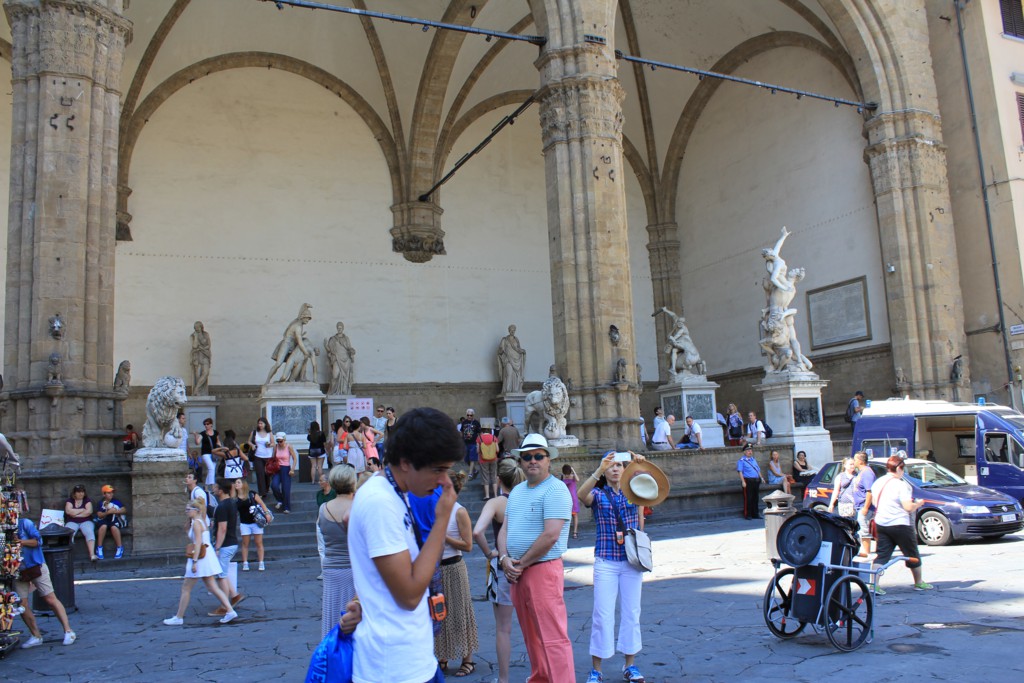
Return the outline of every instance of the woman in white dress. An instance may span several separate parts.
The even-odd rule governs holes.
[[[185,507],[190,521],[189,538],[193,545],[192,556],[187,560],[179,605],[176,615],[162,621],[166,625],[173,626],[182,625],[184,615],[190,601],[192,589],[201,578],[207,589],[221,604],[228,611],[218,622],[229,623],[238,616],[232,607],[228,598],[218,585],[216,580],[221,571],[220,563],[210,538],[209,530],[205,523],[205,514],[202,499],[191,499]],[[204,557],[199,558],[200,550],[205,544],[206,552]]]
[[[348,432],[346,437],[348,446],[346,462],[354,468],[357,475],[363,472],[366,467],[366,457],[363,450],[364,444],[364,437],[361,429],[363,425],[359,420],[352,420],[346,428]]]

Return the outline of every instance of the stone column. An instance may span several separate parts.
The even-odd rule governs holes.
[[[4,361],[7,407],[5,432],[25,459],[27,472],[57,471],[61,465],[96,464],[94,455],[115,453],[114,401],[122,398],[113,392],[113,284],[120,73],[131,25],[122,15],[124,0],[3,0],[12,32],[13,112]],[[61,326],[53,325],[59,313]]]
[[[547,48],[536,63],[543,83],[538,91],[547,187],[556,370],[567,386],[572,399],[567,430],[589,446],[639,447],[639,394],[635,374],[635,345],[625,206],[625,169],[621,143],[623,91],[616,76],[612,30],[606,31],[607,46],[584,41],[582,35],[574,45]],[[620,389],[615,386],[615,370],[619,357],[626,359],[627,380]],[[619,329],[621,338],[615,345],[608,336],[611,324]]]
[[[649,234],[648,249],[652,281],[654,310],[658,311],[663,306],[680,315],[684,314],[682,302],[680,260],[680,247],[677,222],[667,222],[650,225],[646,228]],[[661,314],[655,318],[657,347],[660,351],[671,330],[672,326],[667,316]],[[668,359],[664,353],[657,353],[659,378],[662,383],[668,382],[670,378]]]
[[[918,397],[954,400],[954,383],[950,380],[953,358],[963,353],[965,370],[961,386],[968,386],[965,334],[959,270],[948,187],[945,151],[941,138],[941,123],[938,115],[924,110],[911,109],[879,114],[865,123],[869,144],[865,152],[873,183],[880,231],[883,263],[894,266],[894,272],[886,272],[886,291],[894,366],[903,368],[909,380],[910,393]]]

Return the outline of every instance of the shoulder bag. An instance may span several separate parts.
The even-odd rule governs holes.
[[[265,467],[265,473],[268,475],[276,475],[280,470],[280,463],[276,455],[276,448],[273,454],[267,461]]]
[[[627,561],[631,566],[641,572],[650,572],[653,568],[653,558],[650,537],[643,530],[632,528],[626,528],[621,515],[607,486],[603,491],[616,516],[617,528],[623,533],[624,545]]]
[[[188,543],[185,548],[185,556],[190,559],[194,559],[195,547],[195,543]],[[205,558],[208,545],[203,543],[199,548],[198,559],[201,559]]]
[[[272,519],[267,516],[262,507],[255,499],[255,494],[251,491],[249,495],[250,513],[252,516],[255,524],[261,529],[266,527]]]
[[[23,568],[20,570],[18,580],[21,582],[28,582],[33,581],[41,576],[42,572],[42,564],[27,568]]]

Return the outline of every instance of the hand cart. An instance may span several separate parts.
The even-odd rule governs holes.
[[[878,569],[854,566],[853,557],[860,545],[856,533],[856,521],[809,509],[794,515],[781,526],[776,541],[779,558],[771,560],[776,572],[766,588],[763,604],[763,616],[770,632],[782,639],[794,638],[810,623],[815,630],[822,629],[834,647],[845,652],[853,651],[872,639],[874,590],[885,569],[908,558],[896,557]]]

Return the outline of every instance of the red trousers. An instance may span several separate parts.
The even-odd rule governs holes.
[[[572,683],[575,679],[575,673],[572,646],[567,634],[567,613],[563,597],[564,577],[562,560],[558,559],[526,567],[518,582],[511,585],[511,596],[518,618],[531,665],[531,673],[526,683]]]

